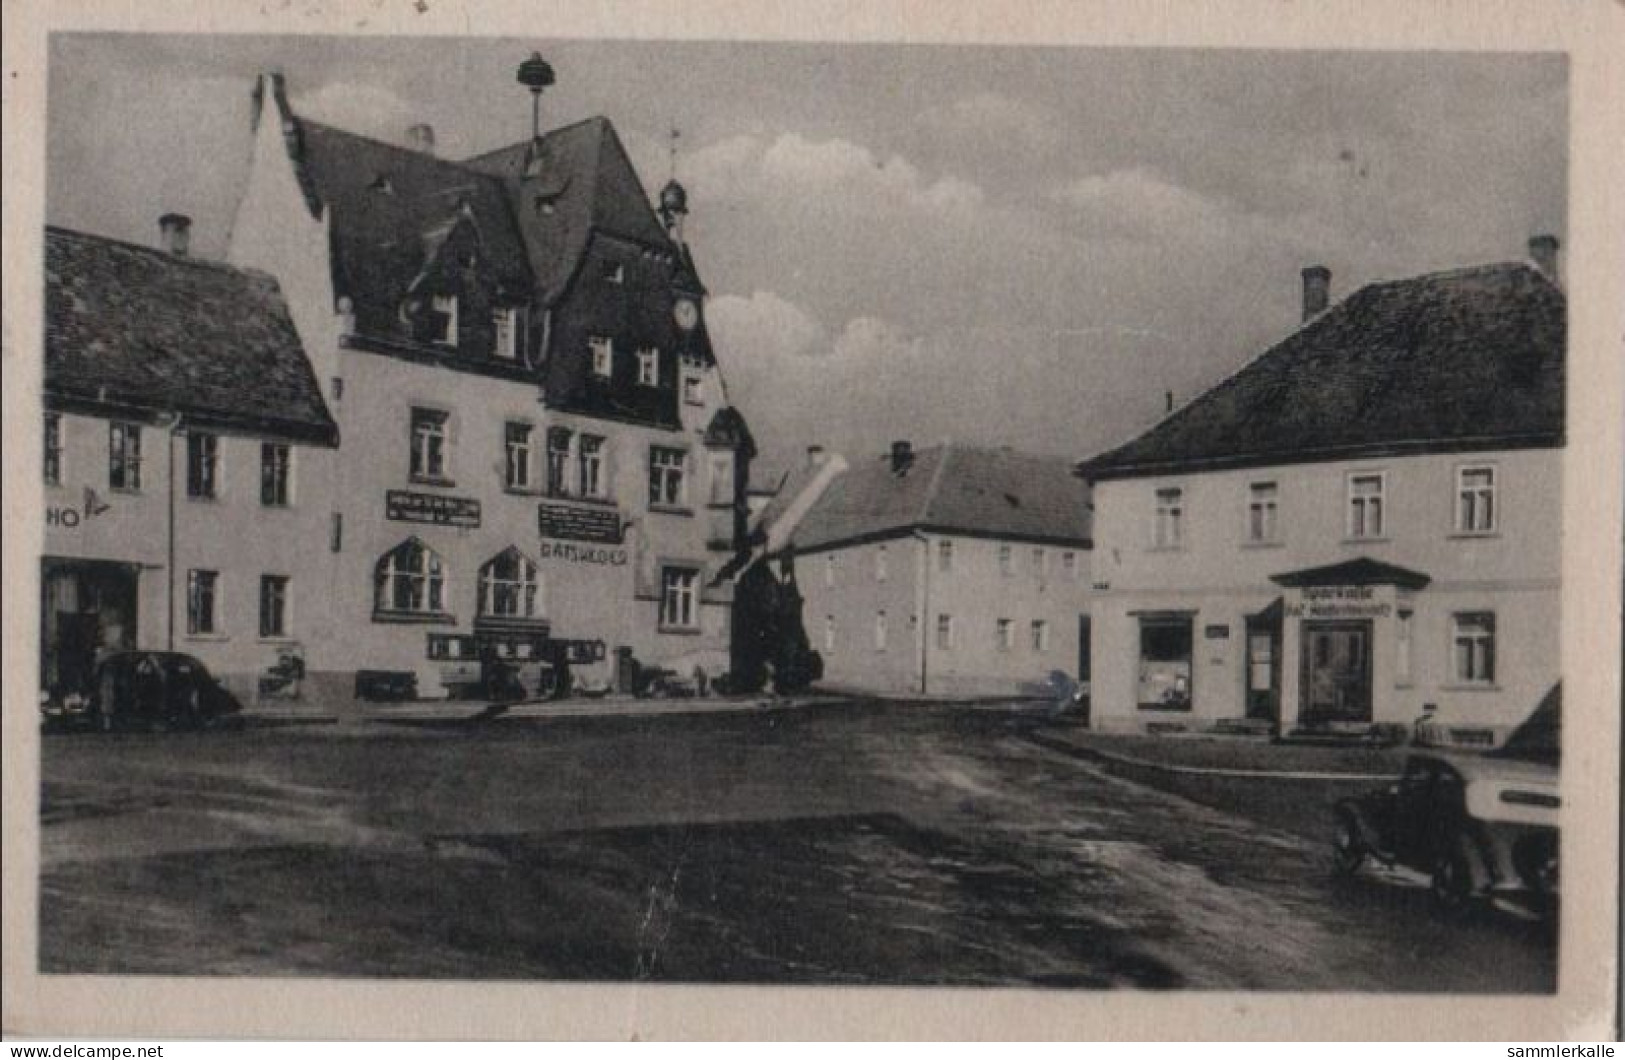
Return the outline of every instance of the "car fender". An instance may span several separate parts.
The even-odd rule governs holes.
[[[1344,798],[1334,804],[1334,816],[1339,817],[1347,817],[1355,823],[1362,843],[1368,851],[1381,857],[1386,857],[1387,847],[1367,808],[1360,798]]]

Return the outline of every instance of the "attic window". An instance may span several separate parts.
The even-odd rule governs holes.
[[[534,208],[539,215],[550,216],[556,212],[557,194],[537,195],[534,200]]]
[[[392,183],[387,176],[383,174],[378,174],[368,186],[370,190],[382,194],[394,194],[394,188]]]
[[[455,295],[437,295],[432,298],[431,311],[431,340],[437,343],[454,346],[458,344],[458,301]]]
[[[605,281],[612,284],[622,285],[625,281],[625,268],[623,264],[614,262],[605,263],[604,274]]]

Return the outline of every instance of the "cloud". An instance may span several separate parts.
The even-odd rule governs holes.
[[[296,113],[309,116],[320,122],[394,143],[404,143],[406,130],[411,125],[426,120],[422,113],[399,95],[375,85],[340,82],[330,82],[312,91],[294,94],[290,101]]]
[[[823,344],[824,330],[804,309],[771,292],[757,291],[749,296],[723,295],[710,300],[707,310],[708,328],[731,359],[757,361],[807,357],[829,352]]]
[[[1152,170],[1135,167],[1079,178],[1055,190],[1053,197],[1068,207],[1090,226],[1104,233],[1130,238],[1147,238],[1171,233],[1202,234],[1226,227],[1230,219],[1229,213],[1221,204],[1181,185],[1166,180]]]
[[[930,108],[920,114],[919,123],[923,130],[933,135],[986,144],[997,144],[1026,153],[1049,153],[1065,143],[1062,118],[1051,109],[993,92],[981,92],[957,100],[952,103]]]
[[[771,140],[749,133],[718,140],[695,152],[683,165],[697,196],[727,200],[760,196],[786,200],[810,193],[841,194],[853,203],[886,203],[934,214],[970,213],[982,206],[985,196],[979,185],[950,175],[932,180],[899,154],[883,157],[860,144],[841,138],[814,140],[789,131]]]

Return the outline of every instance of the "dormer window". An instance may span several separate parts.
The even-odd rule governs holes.
[[[617,285],[625,285],[625,268],[623,264],[611,262],[606,264],[604,270],[604,277],[606,282]]]
[[[613,348],[612,341],[606,337],[591,337],[588,342],[592,358],[592,370],[595,375],[607,379],[612,376],[613,362]]]
[[[518,353],[518,310],[513,308],[497,308],[493,313],[494,341],[493,349],[496,356],[508,360],[516,360]]]
[[[659,351],[654,348],[646,348],[638,351],[638,381],[641,385],[650,386],[659,386]]]
[[[378,174],[368,186],[371,191],[381,194],[386,194],[390,195],[394,194],[394,187],[387,175],[382,174]]]
[[[456,347],[458,339],[458,298],[454,295],[437,295],[432,298],[431,307],[432,323],[431,336],[433,342]]]
[[[533,203],[535,211],[539,216],[551,216],[556,212],[557,194],[548,194],[536,196]]]
[[[683,380],[683,396],[685,403],[693,405],[702,405],[703,401],[700,376],[692,374],[686,374]]]

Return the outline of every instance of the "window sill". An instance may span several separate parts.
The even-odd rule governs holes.
[[[1186,546],[1182,544],[1177,545],[1152,545],[1147,547],[1146,551],[1149,553],[1181,553],[1187,551]]]
[[[686,636],[697,636],[703,634],[703,630],[697,626],[672,626],[661,624],[658,628],[659,634]]]
[[[1386,544],[1391,542],[1391,538],[1385,535],[1380,536],[1356,537],[1345,537],[1339,544],[1346,546],[1358,547],[1377,544]]]
[[[1278,540],[1260,540],[1258,541],[1248,540],[1242,542],[1241,548],[1252,550],[1260,550],[1279,549],[1285,547],[1285,542]]]
[[[439,624],[456,625],[455,615],[443,612],[412,612],[379,610],[375,609],[372,615],[372,622],[384,624]]]
[[[1193,709],[1189,703],[1178,705],[1155,703],[1137,703],[1137,710],[1160,713],[1169,713],[1190,714]]]
[[[138,487],[113,487],[109,486],[109,492],[116,494],[128,496],[137,496],[141,495],[143,491]]]
[[[451,488],[456,486],[456,482],[448,478],[413,475],[409,477],[409,482],[414,485],[444,488]]]
[[[615,507],[615,502],[612,498],[596,495],[577,495],[561,493],[550,493],[540,492],[535,495],[549,500],[609,508]]]
[[[541,498],[549,496],[544,491],[536,488],[504,484],[503,493],[507,495],[525,498]]]
[[[262,635],[257,638],[257,642],[261,644],[284,646],[292,645],[298,643],[298,639],[288,634],[279,634],[275,635]]]
[[[650,503],[648,510],[652,513],[685,517],[692,517],[694,513],[693,509],[686,506]]]
[[[1443,684],[1439,686],[1441,691],[1457,693],[1497,693],[1502,691],[1501,685],[1492,682],[1484,683],[1459,683]]]
[[[1490,530],[1486,531],[1456,531],[1447,535],[1447,540],[1489,540],[1500,539],[1501,533],[1497,530]]]
[[[213,505],[221,503],[221,499],[219,495],[197,495],[187,494],[185,499],[190,503],[197,503],[209,505]]]
[[[215,632],[211,633],[189,633],[185,634],[185,639],[192,642],[219,643],[227,642],[231,639],[229,635],[224,633]]]

